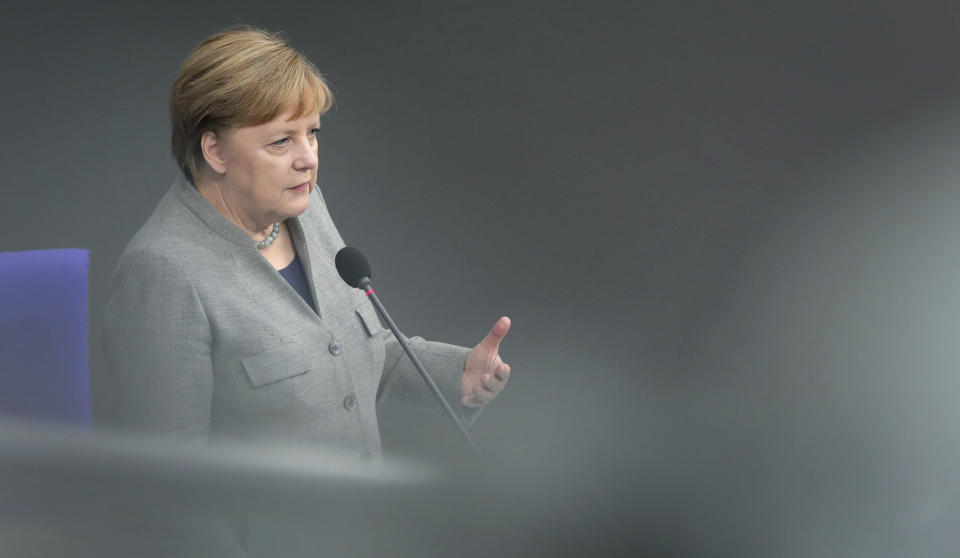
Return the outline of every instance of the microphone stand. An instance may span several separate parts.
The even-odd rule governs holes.
[[[469,445],[478,459],[484,463],[483,455],[456,414],[438,388],[408,344],[406,340],[380,301],[371,285],[370,277],[362,277],[359,282],[359,286],[371,300],[379,313],[384,319],[423,379],[431,390],[457,428],[460,433]]]

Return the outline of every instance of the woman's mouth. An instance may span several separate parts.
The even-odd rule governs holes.
[[[290,190],[298,192],[306,191],[308,187],[309,183],[305,182],[303,183],[293,187],[288,188],[288,190]]]

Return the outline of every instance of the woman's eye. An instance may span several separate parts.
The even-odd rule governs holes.
[[[312,128],[314,129],[310,130],[310,134],[315,136],[319,134],[320,130],[320,128],[318,127],[316,128]]]
[[[275,141],[270,145],[280,146],[284,146],[290,141],[289,137],[285,137]]]

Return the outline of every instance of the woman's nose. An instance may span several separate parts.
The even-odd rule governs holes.
[[[295,159],[294,163],[296,170],[306,170],[315,168],[318,163],[317,147],[315,142],[305,141],[307,142],[298,142],[299,150]]]

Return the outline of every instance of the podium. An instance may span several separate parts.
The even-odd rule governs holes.
[[[222,441],[192,445],[120,432],[93,432],[81,426],[4,420],[0,422],[0,555],[18,556],[71,557],[146,556],[222,556],[265,555],[282,556],[300,554],[318,536],[337,554],[350,545],[351,533],[329,517],[360,517],[358,505],[385,499],[405,498],[437,478],[424,467],[407,464],[380,465],[321,449]],[[300,540],[286,540],[278,549],[268,525],[287,517],[324,519]]]

